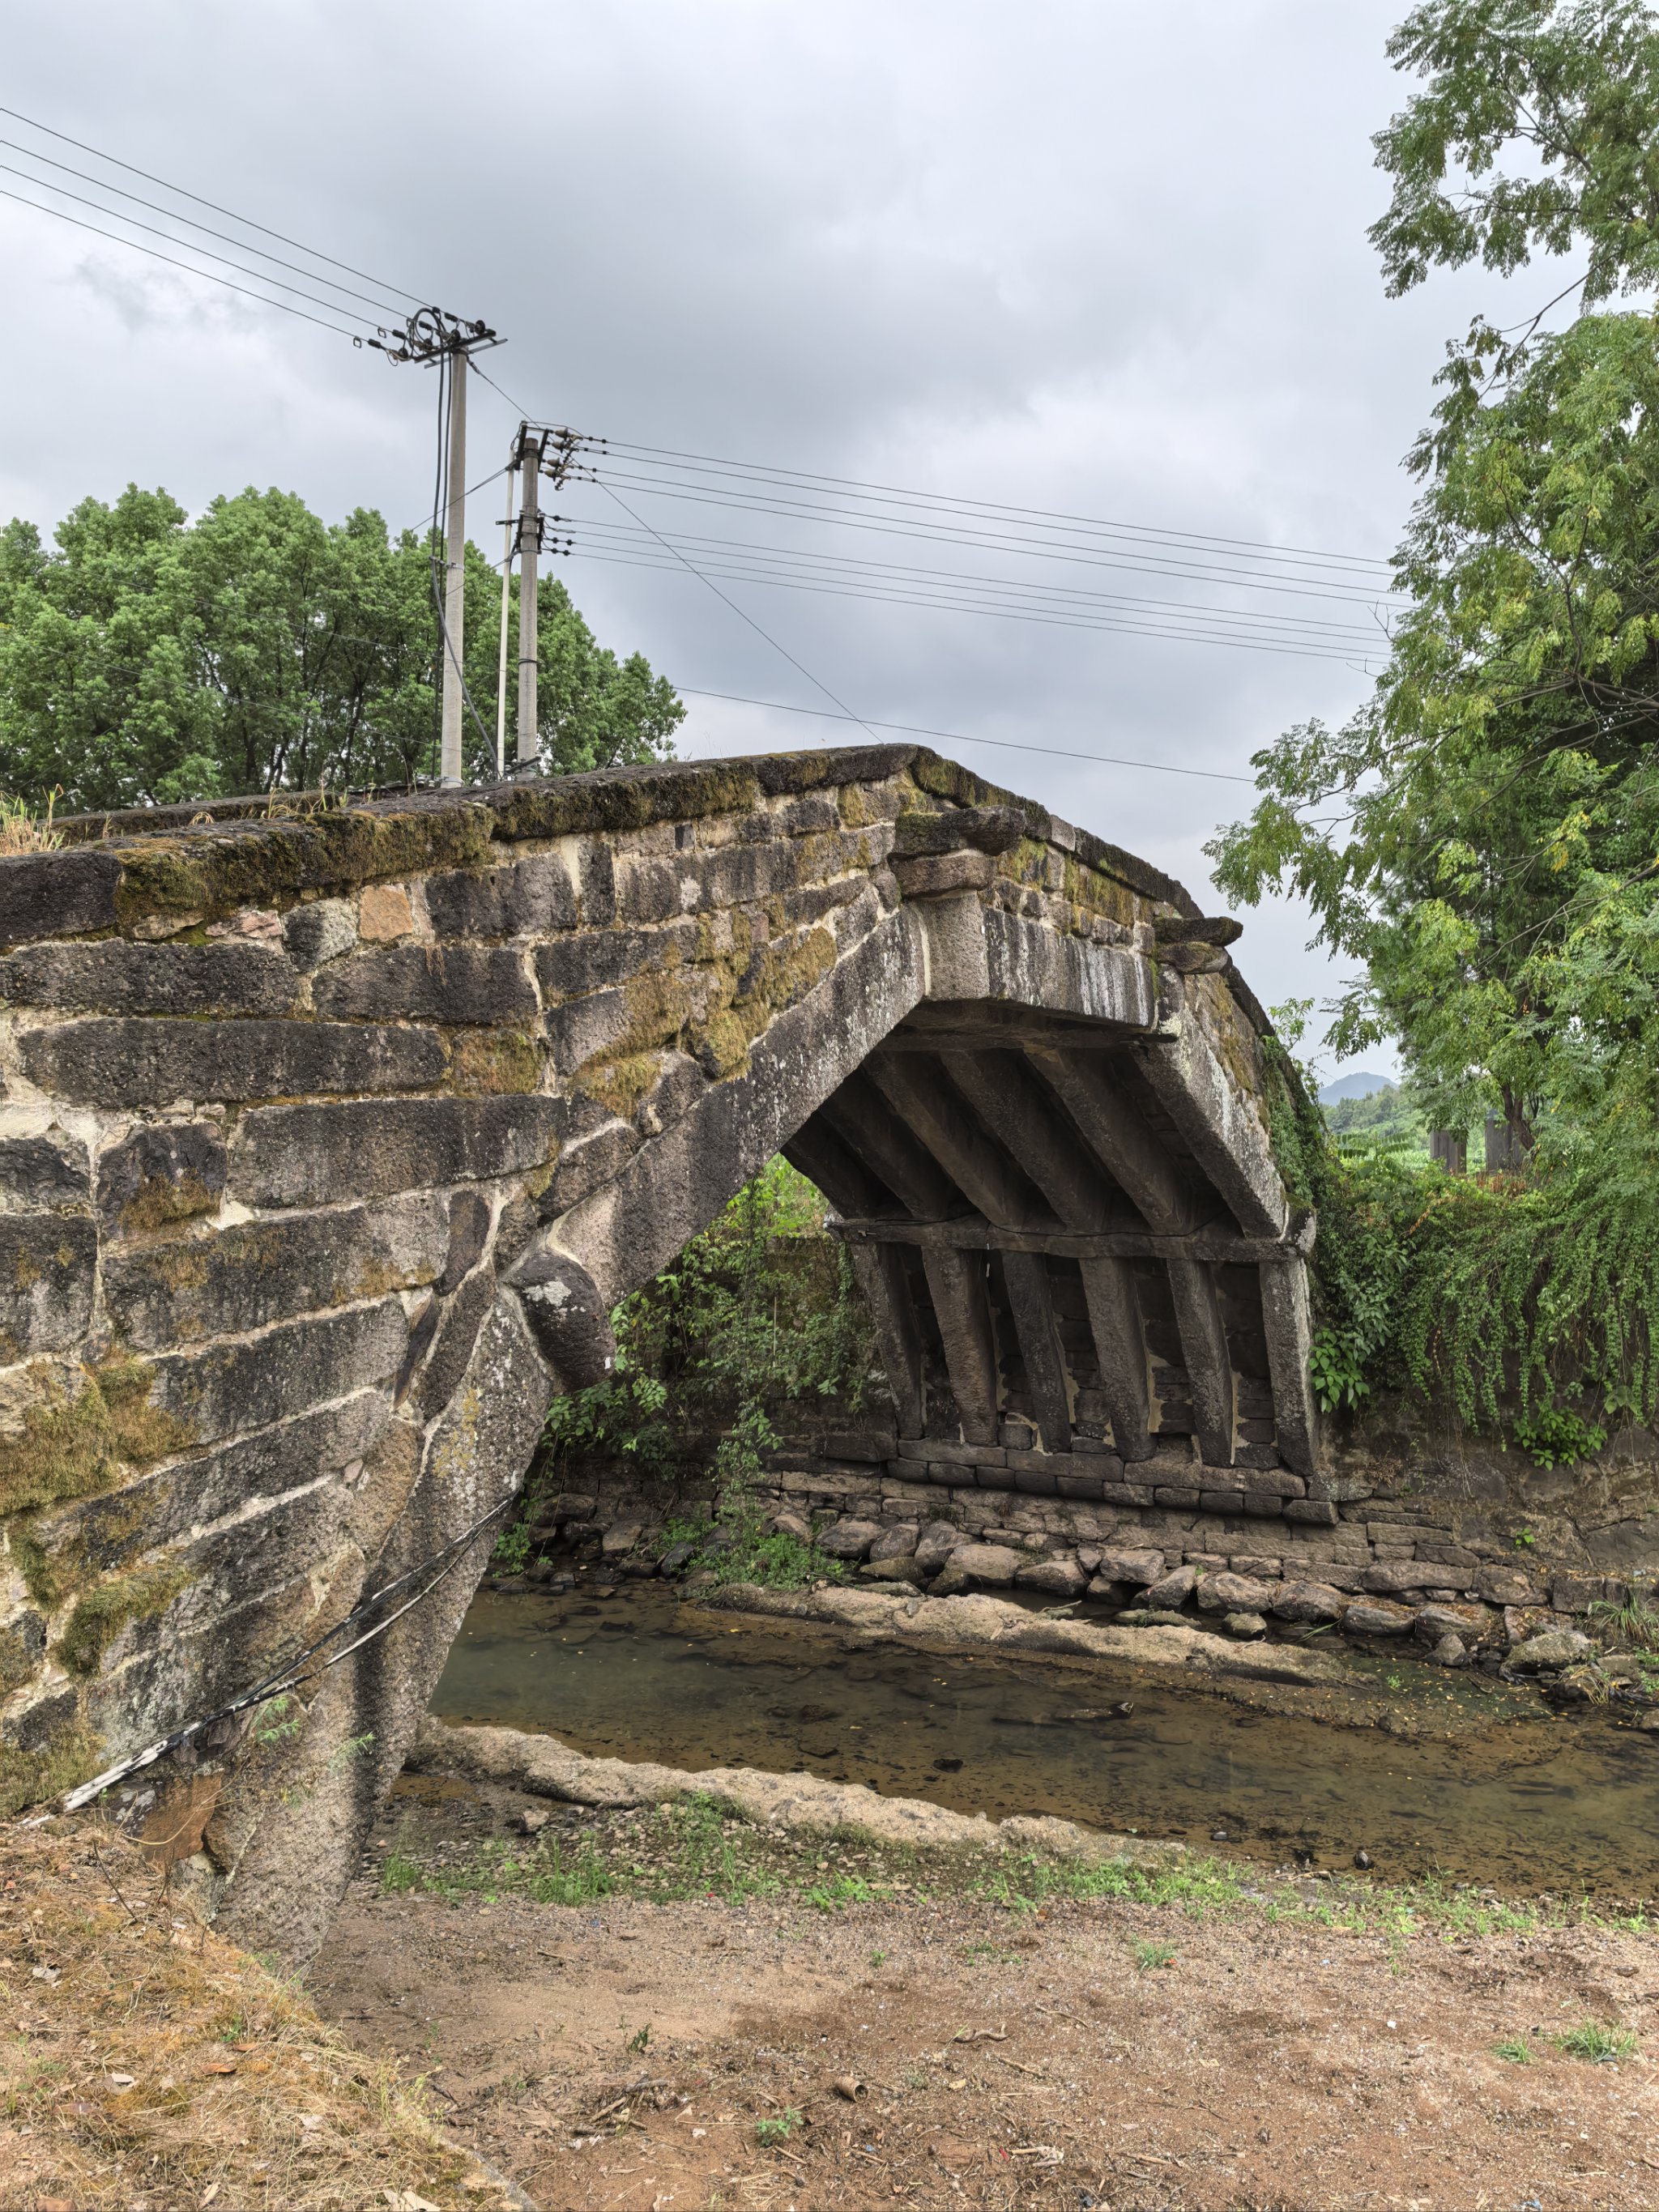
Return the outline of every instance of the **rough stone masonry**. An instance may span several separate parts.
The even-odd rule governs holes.
[[[904,1458],[939,1480],[1107,1504],[1156,1496],[1328,1525],[1307,1369],[1309,1243],[1275,1167],[1262,1096],[1264,1019],[1225,951],[1236,932],[1154,870],[916,746],[629,770],[359,804],[245,802],[78,821],[62,850],[0,859],[0,1774],[15,1804],[42,1797],[272,1678],[388,1588],[313,1668],[421,1589],[422,1563],[454,1557],[441,1586],[337,1666],[201,1735],[129,1786],[126,1810],[244,1941],[301,1957],[317,1945],[377,1802],[397,1773],[489,1551],[494,1528],[457,1542],[520,1483],[552,1395],[602,1377],[612,1352],[609,1310],[662,1267],[780,1147],[831,1198],[878,1326]]]

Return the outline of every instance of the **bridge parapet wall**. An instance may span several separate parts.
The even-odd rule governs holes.
[[[915,1432],[967,1437],[976,1387],[1054,1456],[1111,1440],[1110,1416],[1079,1408],[1078,1380],[1041,1376],[1012,1309],[1032,1247],[1038,1268],[1086,1267],[1206,1269],[1205,1236],[1260,1277],[1283,1343],[1254,1414],[1228,1401],[1225,1455],[1285,1455],[1313,1476],[1301,1243],[1273,1164],[1261,1091],[1260,1012],[1188,895],[1154,870],[916,747],[890,747],[648,769],[356,805],[230,805],[78,822],[65,850],[0,860],[0,1779],[16,1802],[47,1793],[275,1676],[372,1592],[448,1559],[443,1585],[377,1640],[276,1705],[210,1729],[124,1794],[214,1900],[234,1875],[230,1917],[248,1938],[300,1954],[315,1944],[377,1799],[393,1778],[493,1539],[465,1533],[518,1486],[552,1395],[602,1372],[608,1304],[653,1273],[781,1145],[843,1152],[864,1181],[831,1194],[890,1324],[902,1291]],[[975,1326],[1007,1340],[979,1380],[945,1310],[985,1206],[900,1201],[845,1129],[813,1120],[873,1059],[897,1097],[906,1066],[961,1066],[972,1008],[1000,1080],[1050,1059],[1061,1099],[1085,1030],[1139,1049],[1139,1109],[1211,1212],[1156,1231],[1109,1207],[1073,1229],[1039,1206],[1040,1233],[1000,1216]],[[1038,1418],[1060,1389],[1064,1435]]]

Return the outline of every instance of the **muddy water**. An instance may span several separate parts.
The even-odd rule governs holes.
[[[1385,1878],[1430,1874],[1521,1892],[1659,1898],[1659,1741],[1595,1711],[1559,1718],[1530,1697],[1499,1696],[1486,1722],[1471,1717],[1474,1684],[1401,1662],[1414,1700],[1442,1699],[1456,1733],[1447,1740],[1405,1741],[1374,1728],[1334,1727],[1153,1685],[1136,1669],[1050,1670],[1034,1663],[886,1650],[848,1652],[835,1639],[683,1608],[666,1590],[636,1584],[612,1596],[482,1594],[471,1608],[433,1702],[441,1717],[554,1733],[581,1752],[697,1769],[734,1765],[815,1773],[993,1817],[1042,1813],[1206,1846],[1220,1830],[1230,1850],[1279,1862],[1302,1853],[1321,1866],[1345,1866],[1363,1848]]]

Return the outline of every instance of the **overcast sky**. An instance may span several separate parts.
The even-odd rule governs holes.
[[[510,341],[485,364],[520,406],[615,439],[1170,529],[1378,557],[1392,550],[1412,494],[1400,459],[1430,409],[1432,372],[1491,280],[1441,278],[1406,302],[1386,301],[1364,230],[1387,198],[1369,138],[1406,94],[1382,54],[1400,0],[1028,0],[1020,9],[975,0],[606,0],[582,9],[402,1],[82,0],[75,9],[16,11],[8,23],[6,104],[407,289],[489,321]],[[431,501],[434,380],[0,198],[14,342],[7,349],[0,507],[49,526],[80,496],[161,483],[190,507],[248,483],[296,489],[331,519],[361,503],[415,523]],[[1027,746],[1246,774],[1251,751],[1310,714],[1340,719],[1370,689],[1364,665],[870,603],[748,584],[723,588],[855,714]],[[807,706],[827,703],[811,682],[693,576],[573,560],[563,573],[600,637],[690,686]],[[1248,786],[942,741],[939,749],[1166,867],[1212,903],[1202,843],[1249,804]],[[1248,913],[1240,962],[1266,1001],[1333,988],[1303,917],[1284,908]],[[687,754],[839,741],[846,726],[690,698]],[[517,408],[475,385],[469,476],[503,456]],[[734,519],[629,495],[656,527],[750,536]],[[781,543],[892,558],[882,544],[773,525]],[[1108,588],[1203,598],[1204,586],[1109,575]],[[499,491],[474,501],[471,533],[494,550]],[[82,155],[1,119],[0,132],[78,164]],[[621,519],[592,491],[561,496],[562,509]],[[945,555],[981,574],[1024,575],[1022,565]]]

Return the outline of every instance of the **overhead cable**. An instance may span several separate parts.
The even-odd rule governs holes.
[[[66,164],[57,162],[14,141],[0,137],[0,146],[24,155],[30,161],[62,170],[109,193],[167,216],[172,222],[258,255],[260,258],[307,277],[310,282],[325,285],[395,316],[404,313],[406,310],[341,283],[319,273],[268,252],[248,241],[212,228],[161,204],[143,198]],[[94,200],[8,163],[0,163],[0,170],[22,178],[48,190],[132,224],[135,228],[155,229],[126,215],[125,210],[108,207],[101,200]],[[172,238],[173,242],[205,253],[209,249],[198,247],[193,239],[173,237],[173,233],[156,231],[155,234]],[[209,255],[223,260],[227,257]],[[240,267],[239,264],[231,263],[227,265]]]
[[[62,210],[51,207],[4,187],[0,187],[0,197],[10,199],[198,276],[258,302],[276,308],[350,339],[356,345],[363,343],[361,335],[343,325],[311,313],[284,301],[271,298],[211,271],[161,252],[158,248],[102,228]],[[341,312],[334,302],[319,300],[313,303]]]
[[[674,689],[687,695],[741,703],[773,711],[829,719],[858,720],[863,727],[1024,753],[1032,753],[1085,763],[1253,785],[1255,778],[1242,775],[1119,757],[1102,756],[1024,742],[994,740],[946,730],[878,720],[866,721],[849,714],[830,714],[824,710],[676,684]]]
[[[422,296],[345,263],[337,258],[308,247],[301,241],[111,155],[14,109],[0,105],[0,113],[101,161],[204,207],[308,255],[398,295],[404,300],[420,304]]]

